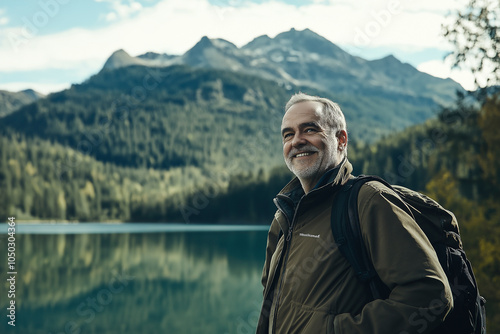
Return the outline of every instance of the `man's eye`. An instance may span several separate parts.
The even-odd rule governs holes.
[[[283,138],[284,140],[290,138],[292,135],[292,133],[287,133],[283,135]]]
[[[317,130],[313,128],[307,128],[305,131],[305,133],[317,132]]]

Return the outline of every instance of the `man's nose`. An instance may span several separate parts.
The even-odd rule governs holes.
[[[303,135],[303,134],[298,132],[293,136],[292,141],[291,143],[293,147],[301,146],[306,144],[306,141]]]

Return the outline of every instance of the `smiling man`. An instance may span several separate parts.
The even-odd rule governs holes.
[[[284,333],[388,334],[429,333],[442,321],[452,306],[451,292],[446,276],[430,243],[400,198],[389,188],[378,182],[370,181],[361,187],[358,198],[358,208],[361,233],[370,258],[380,279],[390,292],[386,298],[373,300],[369,286],[356,278],[356,274],[335,243],[331,229],[331,214],[338,192],[351,176],[352,167],[347,158],[348,139],[344,115],[338,105],[329,100],[300,93],[293,96],[286,105],[281,130],[285,163],[296,176],[274,199],[277,210],[269,231],[262,281],[264,288],[264,300],[257,330],[257,334]]]

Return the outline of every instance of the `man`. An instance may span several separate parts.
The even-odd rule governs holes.
[[[373,300],[368,286],[357,279],[352,268],[335,244],[331,229],[331,210],[337,193],[341,187],[351,176],[352,167],[347,158],[348,139],[344,115],[338,106],[330,100],[299,93],[293,96],[287,104],[282,122],[283,155],[287,166],[296,176],[277,196],[274,201],[278,209],[269,230],[265,262],[262,279],[264,287],[264,300],[257,330],[257,334],[284,333],[386,334],[393,333],[427,333],[442,321],[452,306],[452,295],[446,276],[430,243],[411,216],[405,205],[393,191],[380,183],[371,181],[363,185],[359,193],[358,206],[362,236],[372,262],[381,280],[390,290],[389,298]]]

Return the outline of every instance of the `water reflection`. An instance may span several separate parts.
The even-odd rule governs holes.
[[[25,235],[17,235],[16,329],[17,333],[140,333],[144,332],[181,333],[250,333],[254,331],[261,300],[260,277],[264,254],[266,231],[248,232],[174,233],[139,234]],[[2,284],[0,304],[3,321],[0,328],[11,329],[5,317],[7,304],[7,284]],[[5,261],[0,259],[1,276],[6,276]],[[0,235],[0,245],[5,245],[6,235]]]

